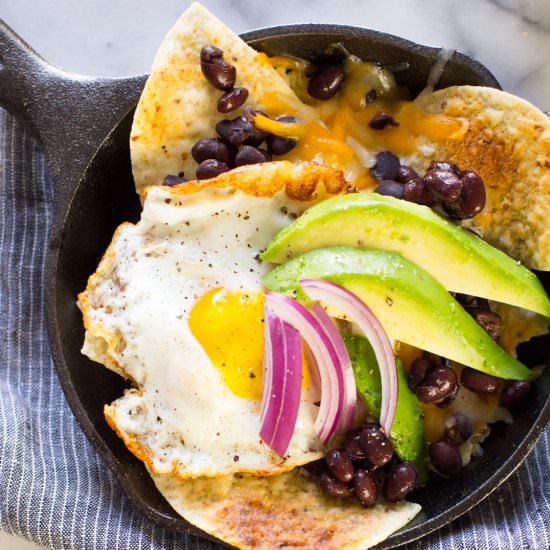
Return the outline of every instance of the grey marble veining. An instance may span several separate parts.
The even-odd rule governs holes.
[[[235,30],[240,32],[254,28],[291,23],[324,22],[365,26],[388,32],[430,45],[451,47],[478,58],[496,75],[505,89],[529,99],[542,108],[550,107],[550,0],[268,0],[203,0],[205,4]],[[0,0],[0,15],[38,51],[55,63],[69,69],[87,74],[126,75],[147,72],[155,51],[166,31],[188,4],[190,0],[48,0]]]
[[[359,25],[399,35],[424,44],[454,48],[479,59],[495,74],[505,89],[529,99],[544,110],[550,110],[550,0],[203,0],[204,4],[237,32],[274,25],[317,22]],[[164,34],[190,2],[184,0],[0,0],[0,16],[44,57],[60,66],[80,73],[119,76],[147,72],[155,52]],[[34,545],[8,537],[0,532],[0,548],[37,549]]]

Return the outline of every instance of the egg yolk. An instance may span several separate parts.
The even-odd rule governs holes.
[[[237,396],[249,399],[260,400],[262,391],[263,339],[264,297],[259,293],[233,292],[220,288],[215,288],[202,295],[192,308],[188,321],[191,332],[204,349],[212,363],[220,372],[227,387]]]
[[[202,295],[194,305],[189,315],[188,322],[191,332],[203,348],[214,366],[219,370],[226,385],[238,397],[261,401],[263,372],[264,334],[264,294],[252,292],[235,292],[220,288],[215,288]],[[302,390],[308,389],[310,374],[303,355],[302,373]]]

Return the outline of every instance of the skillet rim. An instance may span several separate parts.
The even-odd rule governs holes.
[[[59,312],[57,307],[58,273],[63,237],[60,241],[50,246],[51,254],[48,263],[48,280],[53,281],[48,290],[46,299],[48,332],[53,358],[61,385],[75,418],[91,443],[107,463],[134,507],[150,520],[175,531],[197,535],[228,547],[224,542],[203,532],[182,518],[169,517],[143,500],[134,489],[130,480],[121,468],[119,458],[98,434],[71,381],[68,363],[64,358],[61,336],[62,319],[58,317]],[[470,494],[440,514],[411,527],[407,525],[376,546],[379,550],[392,548],[415,540],[430,533],[462,515],[494,491],[519,467],[538,441],[550,419],[550,396],[547,396],[545,403],[535,421],[519,445],[496,471]],[[394,35],[360,27],[346,25],[298,24],[262,28],[241,34],[241,38],[252,45],[264,39],[299,35],[328,35],[339,34],[348,38],[369,39],[392,44],[411,53],[415,52],[432,59],[440,48],[422,45]],[[97,149],[67,203],[56,206],[56,210],[61,207],[63,215],[57,216],[52,231],[52,235],[63,235],[75,195],[82,184],[86,182],[88,171],[104,145],[123,120],[129,116],[131,110],[116,124]],[[471,69],[485,80],[487,86],[501,88],[492,74],[482,63],[456,51],[453,57]]]

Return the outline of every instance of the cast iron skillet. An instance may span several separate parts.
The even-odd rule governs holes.
[[[29,127],[42,143],[54,185],[54,220],[50,243],[47,278],[47,320],[52,352],[65,395],[82,429],[113,471],[134,507],[155,522],[173,530],[204,535],[177,515],[157,491],[141,462],[134,457],[107,425],[102,414],[103,405],[120,396],[125,385],[120,377],[90,361],[79,352],[84,338],[81,317],[75,303],[76,294],[84,288],[88,276],[93,272],[117,225],[125,220],[138,221],[140,209],[132,179],[128,144],[133,110],[145,81],[145,76],[123,79],[90,78],[66,72],[47,64],[0,20],[0,103]],[[528,409],[517,416],[514,425],[494,427],[494,435],[484,446],[485,452],[452,481],[438,480],[417,493],[415,497],[424,510],[413,522],[380,544],[378,548],[388,548],[414,540],[451,521],[483,499],[514,471],[536,443],[550,417],[550,401],[547,397],[550,384],[550,370],[536,383]],[[367,60],[376,60],[386,65],[408,61],[409,67],[396,73],[397,80],[415,93],[424,86],[428,72],[438,53],[438,49],[421,46],[397,37],[361,28],[327,25],[298,25],[272,28],[247,33],[242,37],[258,50],[310,58],[335,42],[342,42],[349,51]],[[483,65],[457,52],[445,68],[440,85],[469,84],[499,87],[498,82]],[[549,360],[549,340],[540,339],[524,347],[523,359],[532,364]],[[550,281],[543,277],[547,290]]]

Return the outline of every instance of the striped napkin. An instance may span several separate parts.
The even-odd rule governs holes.
[[[41,151],[35,142],[8,114],[0,110],[0,510],[0,529],[54,549],[95,550],[201,550],[221,548],[214,543],[168,531],[150,522],[132,509],[113,476],[80,430],[66,402],[56,376],[48,345],[44,319],[44,264],[48,253],[47,236],[52,218],[52,190]],[[548,430],[537,447],[515,474],[486,500],[453,523],[404,548],[411,549],[485,549],[489,550],[548,549],[550,545],[550,497],[549,434]]]

